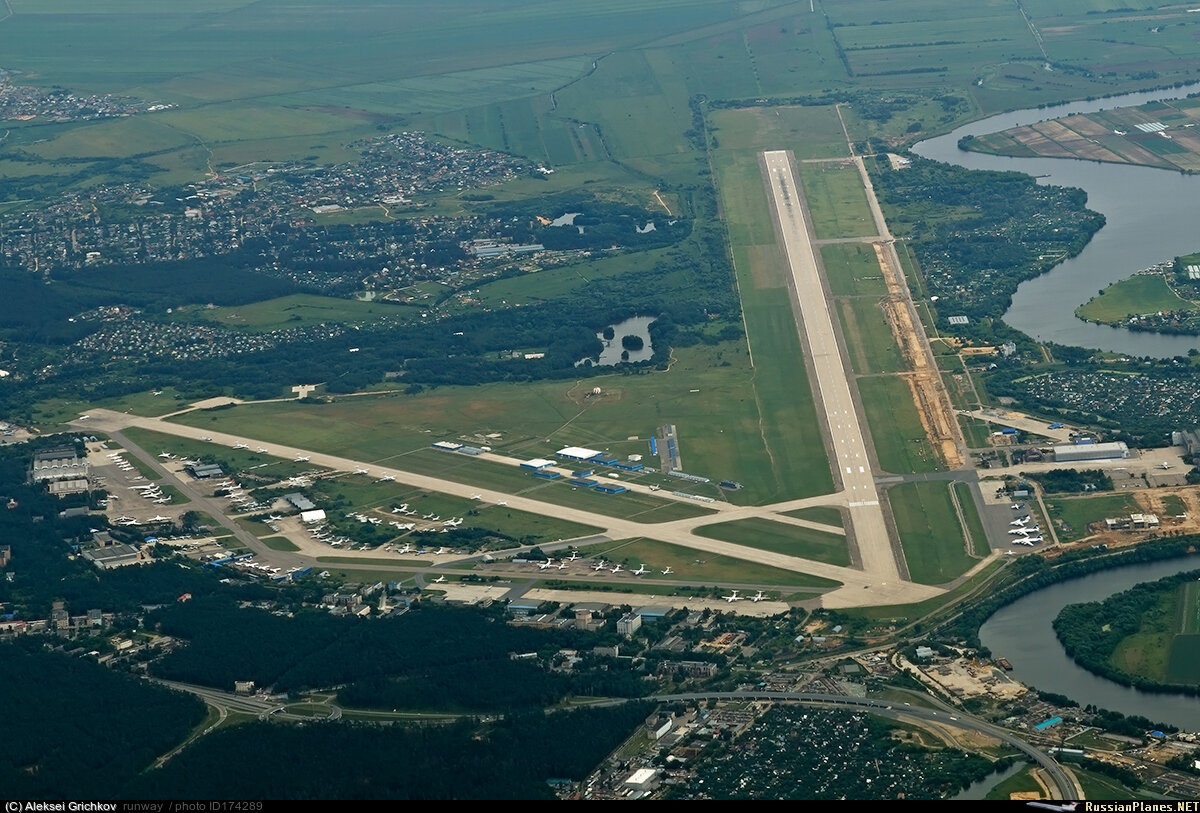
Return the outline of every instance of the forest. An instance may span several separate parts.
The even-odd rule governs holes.
[[[118,797],[157,756],[170,750],[205,718],[205,704],[195,697],[121,674],[83,658],[41,650],[41,639],[32,637],[0,645],[0,717],[4,722],[4,748],[0,750],[0,787],[9,799],[77,799]]]
[[[417,604],[399,618],[374,619],[340,618],[319,610],[301,610],[288,619],[255,608],[240,608],[230,599],[213,596],[173,605],[147,617],[147,625],[189,642],[152,665],[152,673],[165,678],[231,690],[235,681],[244,680],[285,692],[342,685],[341,696],[347,704],[386,708],[402,707],[470,712],[499,711],[550,705],[569,695],[642,696],[648,686],[634,676],[627,661],[590,657],[569,674],[547,672],[544,666],[560,648],[590,649],[605,641],[603,636],[575,630],[549,631],[512,627],[498,611]],[[511,653],[536,653],[537,659],[512,661]]]
[[[486,725],[469,720],[437,725],[411,726],[373,726],[324,723],[290,726],[259,722],[217,731],[195,743],[160,770],[149,772],[128,787],[126,798],[210,799],[217,787],[223,799],[372,799],[409,801],[479,799],[553,800],[549,779],[581,780],[650,714],[653,703],[634,702],[602,708],[588,708],[545,714],[540,711],[513,715]]]

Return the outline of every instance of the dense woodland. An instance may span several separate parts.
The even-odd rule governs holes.
[[[153,760],[179,743],[205,718],[205,705],[199,699],[112,671],[87,659],[41,650],[41,638],[32,638],[0,645],[0,718],[6,733],[0,755],[0,787],[9,798],[42,799],[116,798]]]
[[[163,769],[146,774],[129,787],[129,798],[343,799],[434,800],[465,799],[554,799],[548,779],[582,779],[651,713],[651,703],[634,702],[605,708],[588,708],[567,712],[515,715],[485,726],[468,720],[444,725],[409,726],[367,726],[319,723],[297,726],[252,723],[217,732],[201,740],[170,761]]]
[[[569,674],[546,671],[543,665],[561,648],[592,648],[607,639],[575,630],[549,631],[509,626],[500,614],[473,609],[417,605],[398,618],[365,620],[332,616],[320,610],[299,611],[291,619],[253,608],[240,608],[226,598],[210,597],[168,607],[146,619],[162,632],[189,642],[152,666],[152,672],[161,677],[231,690],[235,681],[246,679],[281,692],[343,685],[341,696],[347,704],[387,708],[398,707],[466,711],[499,711],[549,705],[568,695],[640,696],[650,688],[630,672],[628,662],[590,656]],[[513,653],[540,655],[537,659],[512,661]]]

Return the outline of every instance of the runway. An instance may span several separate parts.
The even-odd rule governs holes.
[[[762,153],[763,165],[777,226],[777,231],[791,275],[791,293],[797,300],[802,318],[802,337],[810,355],[815,373],[818,409],[824,414],[836,465],[835,474],[843,488],[864,571],[884,583],[899,581],[900,575],[874,478],[862,427],[859,420],[833,323],[829,301],[825,294],[803,198],[791,154],[786,151],[770,151]]]

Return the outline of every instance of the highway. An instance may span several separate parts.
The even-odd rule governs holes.
[[[899,582],[900,574],[877,489],[863,429],[858,416],[822,279],[801,189],[790,151],[770,151],[761,154],[778,234],[790,271],[790,291],[798,304],[802,318],[802,338],[811,358],[816,375],[817,407],[824,417],[836,463],[835,473],[843,488],[864,571],[880,583]]]

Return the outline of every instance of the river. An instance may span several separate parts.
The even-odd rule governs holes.
[[[912,151],[920,156],[972,169],[1018,171],[1038,177],[1038,183],[1078,187],[1087,191],[1089,208],[1105,214],[1106,224],[1078,256],[1061,264],[1048,273],[1019,285],[1004,321],[1038,340],[1124,353],[1133,356],[1170,357],[1200,346],[1199,337],[1162,335],[1088,323],[1074,316],[1074,309],[1109,284],[1155,263],[1200,250],[1200,234],[1196,229],[1196,202],[1200,200],[1200,175],[1187,175],[1169,170],[1059,158],[1011,158],[964,151],[957,147],[959,139],[968,134],[977,136],[1067,115],[1142,104],[1154,100],[1178,98],[1200,91],[1200,83],[1178,88],[1132,94],[1001,114],[968,124],[946,135],[922,141]]]
[[[1099,601],[1139,583],[1151,581],[1182,571],[1200,568],[1200,557],[1190,556],[1163,561],[1129,566],[1096,573],[1041,589],[1003,608],[989,618],[980,630],[980,641],[991,650],[994,656],[1007,658],[1013,666],[1012,676],[1026,685],[1067,696],[1083,705],[1092,704],[1128,715],[1137,714],[1190,731],[1200,731],[1200,698],[1182,695],[1149,693],[1123,686],[1088,672],[1067,657],[1050,624],[1066,604]]]

